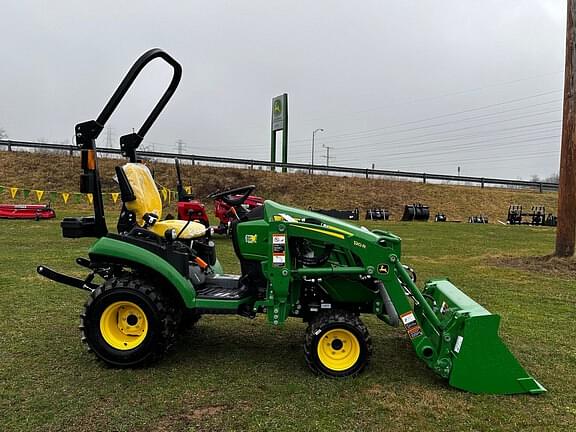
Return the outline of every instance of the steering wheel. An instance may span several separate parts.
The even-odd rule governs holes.
[[[216,199],[221,199],[227,204],[234,207],[242,204],[250,195],[256,187],[255,185],[250,185],[232,189],[221,192],[217,191],[208,195],[207,198]],[[233,198],[234,195],[242,195],[236,198]]]

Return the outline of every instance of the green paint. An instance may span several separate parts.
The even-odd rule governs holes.
[[[423,292],[429,299],[433,299],[436,305],[433,312],[440,325],[424,325],[425,333],[436,332],[436,357],[431,361],[437,369],[443,365],[452,365],[446,374],[452,386],[475,393],[509,394],[522,393],[542,393],[547,390],[534,379],[529,376],[498,336],[500,317],[491,313],[469,297],[447,280],[434,280],[427,283]],[[428,320],[422,308],[416,307],[415,312],[420,321]]]
[[[184,277],[168,262],[149,251],[129,243],[107,237],[102,237],[93,244],[89,251],[89,255],[97,255],[113,257],[139,264],[151,269],[159,273],[167,279],[179,292],[186,307],[191,308],[195,306],[195,291],[190,281]]]

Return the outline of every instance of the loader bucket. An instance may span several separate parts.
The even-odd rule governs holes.
[[[447,280],[437,280],[428,282],[423,292],[426,297],[435,299],[434,310],[443,327],[443,341],[449,340],[449,354],[452,364],[448,378],[450,385],[463,390],[475,393],[504,394],[529,393],[534,394],[546,392],[546,389],[526,372],[500,338],[498,334],[500,316],[492,314],[469,297]]]

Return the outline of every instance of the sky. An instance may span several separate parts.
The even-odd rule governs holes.
[[[3,0],[0,30],[0,125],[12,140],[72,142],[74,124],[96,117],[132,63],[149,48],[162,48],[183,65],[183,76],[178,91],[147,135],[141,149],[176,152],[178,139],[184,141],[182,153],[270,160],[271,98],[288,93],[289,117],[289,162],[310,163],[313,130],[324,129],[315,134],[315,163],[333,165],[446,174],[475,176],[528,179],[535,174],[542,177],[558,172],[561,127],[566,15],[566,0],[437,0],[287,1],[101,0],[94,2],[71,0]],[[118,137],[138,128],[170,80],[170,68],[156,60],[146,69],[109,122],[97,143],[118,147]],[[328,162],[326,146],[331,148]]]

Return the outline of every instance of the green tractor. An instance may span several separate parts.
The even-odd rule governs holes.
[[[115,367],[135,367],[159,359],[174,342],[185,323],[192,324],[203,314],[237,314],[251,319],[262,313],[272,325],[281,325],[289,318],[299,318],[308,324],[304,339],[304,357],[313,373],[333,377],[356,376],[366,368],[372,352],[372,340],[360,315],[372,314],[391,326],[403,326],[417,356],[453,386],[470,392],[504,394],[545,392],[544,387],[526,373],[498,336],[499,316],[490,313],[445,279],[428,281],[421,291],[415,284],[415,273],[401,262],[401,239],[389,232],[367,229],[316,213],[286,206],[268,200],[261,206],[242,215],[231,227],[233,246],[241,267],[241,275],[226,275],[215,257],[215,247],[202,224],[180,220],[162,221],[160,197],[149,170],[136,159],[136,150],[150,127],[175,91],[181,76],[181,66],[162,50],[154,49],[143,54],[130,70],[97,119],[76,125],[77,144],[81,150],[81,192],[93,194],[94,217],[64,218],[62,225],[64,238],[97,237],[88,253],[90,259],[78,258],[76,262],[90,272],[84,280],[59,273],[44,266],[38,266],[38,273],[52,280],[86,290],[90,293],[81,316],[82,339],[99,359]],[[142,69],[151,61],[158,58],[165,60],[174,70],[171,83],[139,131],[120,138],[121,152],[130,161],[116,169],[123,204],[117,234],[108,231],[104,215],[95,143],[106,122]]]

